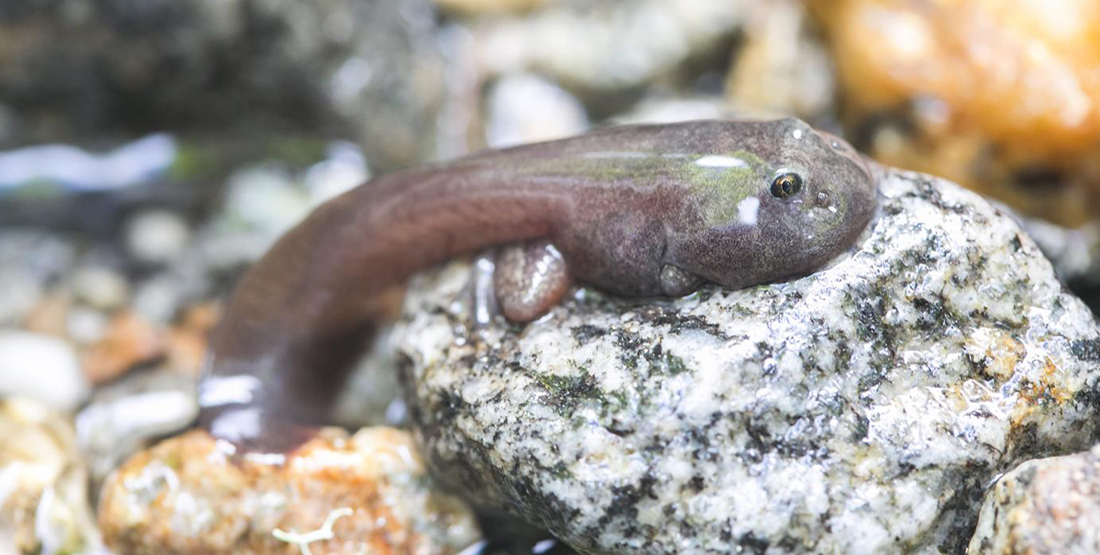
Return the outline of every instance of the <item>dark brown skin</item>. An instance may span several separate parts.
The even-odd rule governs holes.
[[[218,436],[250,449],[279,452],[296,446],[313,432],[309,426],[323,423],[353,361],[386,310],[384,295],[415,273],[450,259],[499,245],[533,241],[502,260],[495,281],[505,315],[521,321],[535,318],[559,300],[571,279],[616,295],[631,297],[681,296],[707,281],[736,289],[808,274],[851,246],[870,220],[876,207],[875,183],[865,160],[842,140],[816,131],[797,119],[766,122],[707,121],[611,128],[572,138],[481,153],[455,161],[381,176],[323,205],[278,242],[242,279],[212,340],[200,397],[202,423]]]

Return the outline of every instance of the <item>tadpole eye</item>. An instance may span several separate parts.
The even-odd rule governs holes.
[[[801,190],[803,181],[799,174],[792,172],[786,172],[778,175],[773,180],[770,191],[773,196],[780,199],[787,199],[795,195]]]

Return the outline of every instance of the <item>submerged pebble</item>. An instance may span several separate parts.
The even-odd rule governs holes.
[[[498,322],[480,333],[468,326],[467,291],[469,268],[459,263],[415,281],[395,336],[410,412],[435,475],[478,505],[523,516],[584,552],[628,554],[737,552],[846,553],[961,552],[970,540],[981,494],[993,477],[1028,457],[1076,451],[1088,446],[1100,430],[1100,340],[1095,320],[1083,303],[1065,291],[1041,252],[1010,218],[956,185],[920,174],[885,170],[880,182],[881,212],[852,253],[805,279],[735,291],[709,288],[679,300],[628,302],[585,291],[544,318],[521,328]]]

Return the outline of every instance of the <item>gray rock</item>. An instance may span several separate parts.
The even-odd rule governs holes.
[[[981,510],[976,533],[969,546],[968,553],[974,554],[1082,555],[1100,553],[1100,445],[1087,452],[1025,462],[999,479],[994,487],[987,493]]]
[[[523,327],[498,322],[479,333],[468,327],[468,265],[455,264],[413,282],[395,338],[412,417],[419,429],[427,458],[439,477],[480,505],[521,515],[587,553],[841,553],[962,552],[971,536],[982,491],[995,475],[1030,457],[1078,451],[1093,443],[1100,427],[1100,340],[1093,316],[1081,301],[1065,291],[1033,242],[1011,220],[974,194],[930,176],[892,171],[881,176],[881,213],[852,252],[807,278],[735,292],[712,288],[674,301],[625,301],[583,290],[546,317]]]

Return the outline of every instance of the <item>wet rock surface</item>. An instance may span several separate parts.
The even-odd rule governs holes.
[[[1087,554],[1100,552],[1100,447],[1093,447],[1090,451],[1073,455],[1033,460],[1022,464],[1000,478],[986,496],[981,512],[976,533],[969,546],[968,554]]]
[[[99,508],[99,524],[109,547],[119,552],[131,554],[196,553],[296,553],[304,543],[312,553],[454,554],[477,542],[481,535],[471,512],[461,501],[434,491],[410,434],[389,428],[367,428],[350,437],[332,429],[282,460],[279,456],[236,457],[204,432],[195,431],[166,441],[126,462],[105,486]]]
[[[995,476],[1027,458],[1077,451],[1093,444],[1100,429],[1100,340],[1094,318],[1081,301],[1066,292],[1033,242],[1008,218],[975,195],[945,181],[918,174],[888,171],[881,178],[881,212],[855,250],[816,274],[790,282],[738,291],[707,289],[675,302],[626,302],[586,291],[525,328],[498,322],[479,333],[468,327],[468,266],[457,264],[418,280],[410,290],[404,317],[394,333],[410,409],[433,473],[481,506],[512,512],[548,529],[584,553],[893,553],[929,551],[960,553],[970,541],[982,492]]]

